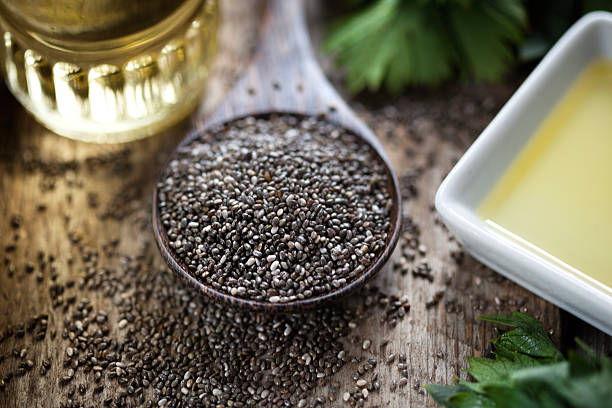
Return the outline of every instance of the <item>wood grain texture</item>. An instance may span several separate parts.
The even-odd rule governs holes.
[[[402,256],[399,246],[391,262],[372,282],[383,292],[407,297],[413,308],[394,328],[379,321],[379,307],[364,308],[358,326],[347,340],[349,355],[377,358],[381,392],[371,393],[365,406],[414,407],[435,406],[420,385],[430,382],[447,383],[457,375],[465,378],[466,355],[484,355],[494,331],[492,326],[475,320],[478,315],[495,312],[507,313],[516,308],[530,312],[542,320],[556,342],[567,348],[576,334],[603,352],[612,350],[610,338],[486,268],[467,256],[460,265],[450,256],[458,247],[432,211],[433,196],[442,178],[512,92],[518,81],[510,79],[509,83],[496,86],[451,86],[431,92],[411,91],[394,101],[367,96],[350,103],[380,139],[402,181],[414,180],[415,189],[405,200],[404,211],[420,229],[420,240],[426,250],[414,260],[415,265],[426,258],[432,267],[434,282],[399,273],[390,266]],[[27,331],[23,339],[12,336],[0,343],[0,377],[15,370],[20,360],[10,356],[27,346],[26,355],[36,364],[34,369],[22,377],[14,378],[0,394],[0,407],[55,407],[66,393],[58,384],[67,344],[61,335],[63,320],[62,308],[53,309],[50,293],[53,264],[58,283],[76,282],[63,296],[87,297],[96,309],[108,311],[111,333],[119,337],[116,308],[111,300],[94,291],[81,291],[78,283],[86,272],[69,237],[78,232],[85,248],[96,248],[120,238],[118,252],[137,255],[144,245],[154,246],[150,223],[151,193],[155,178],[168,155],[188,130],[187,122],[156,137],[126,145],[91,145],[60,138],[41,127],[17,104],[4,87],[0,93],[3,108],[0,112],[0,309],[0,334],[42,313],[49,314],[49,327],[45,340],[36,343]],[[237,75],[248,65],[257,28],[260,3],[227,0],[223,3],[224,23],[220,37],[221,45],[204,110],[209,113],[233,84]],[[353,389],[352,376],[359,363],[350,363],[317,392],[328,406],[342,406],[342,392]],[[400,379],[396,366],[386,366],[381,360],[390,353],[405,353],[410,376],[408,386],[390,392],[391,383]],[[39,249],[56,257],[43,268],[42,281],[37,281]],[[52,367],[44,378],[37,373],[43,358],[52,358]],[[85,394],[94,407],[114,391],[109,389],[99,395]],[[10,227],[13,214],[22,217],[19,230]],[[425,306],[439,291],[445,291],[438,304]],[[87,376],[77,371],[75,384],[87,382]],[[368,353],[362,351],[363,339],[373,342]],[[36,267],[32,273],[25,272],[29,261]],[[318,36],[319,19],[310,28]],[[380,346],[384,339],[391,341],[382,352]],[[310,92],[308,84],[302,84],[304,92]],[[158,256],[155,263],[162,266],[163,260]],[[118,267],[113,262],[104,267]]]

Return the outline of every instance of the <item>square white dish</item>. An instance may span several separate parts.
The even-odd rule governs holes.
[[[548,53],[459,161],[442,183],[436,195],[435,205],[445,223],[469,253],[486,265],[542,297],[595,326],[612,336],[612,290],[604,285],[591,282],[588,277],[545,256],[488,225],[477,213],[477,208],[534,134],[539,126],[579,75],[592,61],[602,58],[612,59],[612,13],[594,12],[583,17],[571,27]]]

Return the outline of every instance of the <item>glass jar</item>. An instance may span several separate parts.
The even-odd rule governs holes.
[[[215,50],[219,15],[217,0],[150,0],[144,1],[112,0],[0,0],[0,25],[3,37],[2,64],[8,86],[17,99],[44,125],[59,134],[76,139],[94,142],[124,142],[154,134],[185,117],[196,105],[203,91]]]

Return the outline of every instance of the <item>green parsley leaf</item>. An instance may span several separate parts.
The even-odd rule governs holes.
[[[444,386],[440,385],[425,385],[426,389],[437,403],[448,408],[482,407],[487,408],[595,408],[612,406],[612,361],[605,357],[598,358],[581,340],[575,339],[582,352],[569,351],[567,361],[554,346],[541,323],[529,315],[515,311],[510,315],[494,315],[484,316],[479,319],[508,327],[508,330],[498,330],[499,336],[492,340],[494,358],[478,357],[468,357],[469,368],[467,371],[475,382],[459,380],[457,385]]]
[[[424,385],[424,387],[427,391],[437,403],[444,407],[449,408],[453,408],[455,407],[450,401],[451,398],[459,394],[463,393],[468,390],[464,386],[460,385],[451,386],[431,384]]]
[[[491,81],[499,79],[514,56],[509,44],[521,42],[522,30],[526,20],[526,15],[520,1],[495,0],[493,1],[475,1],[468,7],[455,7],[447,12],[448,17],[456,40],[459,57],[458,63],[463,71],[477,79]]]
[[[353,14],[340,20],[331,26],[323,45],[324,51],[335,54],[338,63],[345,68],[349,90],[356,92],[366,89],[377,90],[384,85],[390,93],[396,93],[409,85],[436,86],[457,72],[464,76],[484,80],[499,79],[514,56],[511,46],[520,42],[526,19],[521,0],[373,0]]]
[[[545,359],[551,362],[561,361],[563,357],[549,338],[541,323],[536,319],[527,314],[514,311],[511,316],[495,315],[483,316],[478,319],[514,328],[512,330],[502,331],[500,336],[496,339],[492,341],[498,355],[512,355],[516,352],[539,358]]]
[[[451,404],[452,407],[461,408],[496,408],[496,404],[491,400],[481,395],[467,392],[463,392],[455,395],[450,399]]]

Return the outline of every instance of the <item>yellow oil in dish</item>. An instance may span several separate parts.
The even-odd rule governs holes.
[[[479,207],[478,213],[490,226],[508,235],[608,292],[612,292],[612,61],[595,61],[582,73],[546,119]]]

